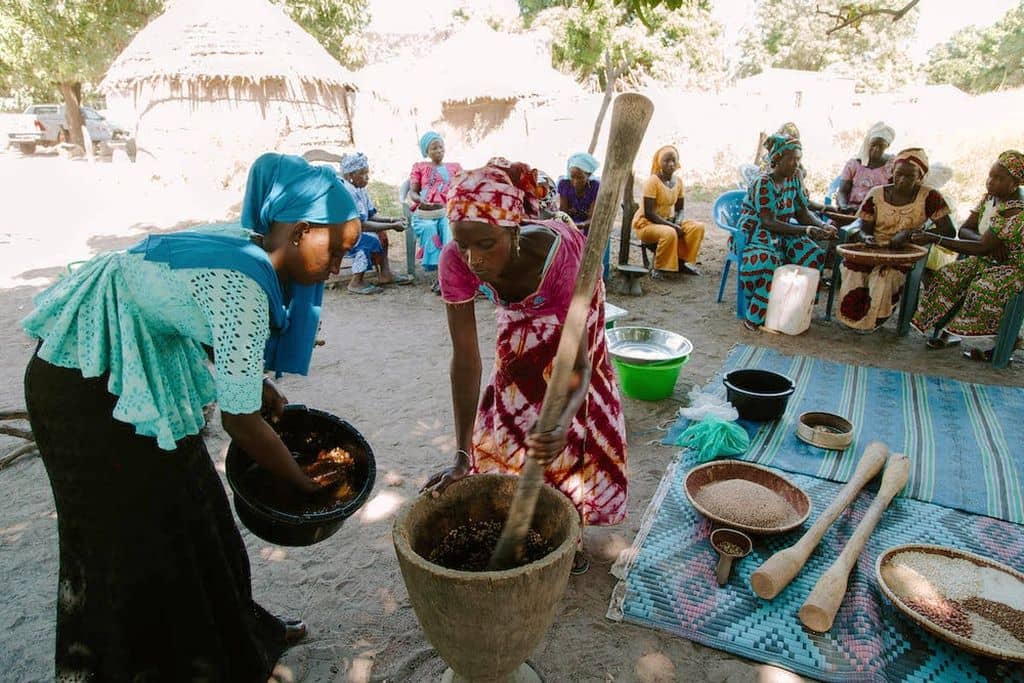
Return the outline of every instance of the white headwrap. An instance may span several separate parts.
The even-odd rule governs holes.
[[[895,133],[894,129],[883,122],[879,121],[870,127],[863,141],[861,149],[858,157],[862,164],[866,164],[869,157],[869,152],[872,140],[880,138],[886,141],[888,145],[892,144],[895,138]]]

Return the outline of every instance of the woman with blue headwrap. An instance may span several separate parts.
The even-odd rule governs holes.
[[[599,180],[594,177],[599,164],[597,159],[588,153],[576,153],[568,158],[566,175],[559,179],[557,187],[559,198],[560,210],[566,213],[581,230],[586,234],[589,229],[600,185]]]
[[[773,135],[768,141],[770,171],[763,173],[749,188],[743,202],[738,227],[745,232],[746,242],[743,252],[739,275],[744,291],[746,302],[744,326],[757,332],[764,323],[774,272],[780,265],[791,264],[823,269],[825,252],[814,240],[831,240],[837,237],[837,229],[824,223],[808,210],[801,184],[792,181],[798,171],[802,150],[799,140],[785,135]],[[790,219],[798,220],[799,224],[791,223]]]
[[[313,493],[321,489],[299,466],[263,415],[279,415],[285,399],[264,378],[264,370],[306,373],[318,323],[323,284],[360,236],[355,203],[330,168],[311,166],[301,158],[267,153],[252,164],[239,226],[216,226],[149,237],[129,250],[100,254],[39,295],[23,327],[39,343],[25,374],[25,394],[33,432],[53,490],[58,520],[60,562],[55,654],[56,678],[63,680],[177,680],[266,681],[282,650],[305,635],[304,624],[273,617],[253,600],[248,558],[220,480],[201,436],[204,405],[218,401],[225,431],[257,463],[300,492]]]
[[[446,211],[448,192],[455,176],[463,171],[459,163],[444,162],[445,148],[443,138],[435,131],[429,131],[419,138],[419,149],[426,161],[415,162],[410,173],[407,200],[412,210],[412,226],[420,245],[418,255],[424,269],[429,272],[436,272],[442,247],[452,239]],[[439,293],[439,286],[435,283],[433,290]]]
[[[391,270],[387,254],[389,243],[387,230],[401,232],[406,229],[405,218],[387,218],[380,216],[367,190],[369,175],[368,157],[360,152],[343,155],[339,162],[340,174],[346,188],[352,195],[359,213],[362,231],[359,241],[352,250],[352,277],[347,286],[347,292],[364,295],[379,293],[383,289],[379,286],[365,283],[364,277],[366,272],[376,268],[378,274],[378,285],[400,284],[410,284],[413,278],[408,275],[395,275]]]

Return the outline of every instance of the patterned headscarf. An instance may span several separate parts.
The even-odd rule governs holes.
[[[357,172],[364,169],[368,169],[368,158],[363,152],[355,152],[355,153],[344,155],[339,163],[340,170],[343,175]]]
[[[569,175],[573,167],[578,168],[589,175],[593,175],[599,166],[599,162],[595,157],[588,153],[581,152],[573,154],[568,158],[566,169],[566,174]]]
[[[1024,153],[1014,150],[1008,150],[1001,153],[997,159],[997,163],[1005,168],[1012,177],[1016,180],[1018,184],[1024,184]]]
[[[792,138],[798,140],[800,139],[800,131],[794,122],[786,122],[776,131],[775,135],[780,135]]]
[[[488,161],[486,166],[465,172],[457,176],[449,192],[448,217],[450,221],[476,221],[504,227],[516,227],[526,219],[537,217],[539,208],[539,202],[546,190],[537,186],[537,171],[522,163],[514,163],[502,157],[495,157]]]
[[[887,145],[891,145],[895,138],[895,130],[881,121],[872,125],[865,136],[861,148],[859,158],[862,164],[866,164],[868,160],[870,147],[873,140],[877,138],[885,140]]]
[[[903,161],[911,163],[920,169],[922,178],[929,172],[929,161],[926,152],[921,148],[907,148],[898,153],[894,160],[894,165]]]
[[[661,167],[661,162],[660,164],[661,157],[665,152],[670,150],[676,153],[677,163],[679,159],[679,153],[675,146],[671,145],[666,145],[659,148],[655,153],[652,161],[651,170],[651,175],[656,175],[660,173]]]
[[[802,150],[802,146],[799,139],[792,136],[777,134],[768,138],[765,144],[768,151],[768,158],[771,166],[775,166],[784,153],[790,150]]]
[[[440,140],[443,142],[442,136],[438,133],[434,131],[428,131],[421,136],[419,140],[419,148],[423,157],[426,157],[429,146],[434,140]]]

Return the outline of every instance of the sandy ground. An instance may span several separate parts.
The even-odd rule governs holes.
[[[447,366],[449,350],[442,305],[423,276],[415,286],[390,289],[376,297],[356,297],[337,289],[326,294],[324,321],[326,345],[317,350],[310,377],[287,377],[281,384],[289,398],[345,417],[364,433],[375,450],[380,478],[373,498],[339,533],[317,546],[296,549],[271,546],[242,530],[251,556],[255,594],[272,612],[305,617],[311,637],[283,657],[277,677],[283,681],[433,681],[445,668],[426,641],[409,604],[391,544],[391,523],[398,506],[414,497],[429,473],[448,463],[453,446]],[[1003,371],[963,359],[956,350],[926,352],[921,337],[895,338],[892,326],[872,336],[858,336],[819,320],[800,338],[744,332],[729,302],[715,303],[725,239],[710,223],[710,205],[692,204],[689,216],[709,221],[702,277],[645,283],[646,295],[635,299],[612,292],[608,299],[630,311],[629,321],[675,330],[691,338],[696,348],[671,399],[654,404],[624,399],[629,434],[630,515],[620,528],[588,529],[585,543],[594,560],[589,574],[571,580],[553,625],[531,659],[549,681],[787,681],[800,679],[778,669],[756,665],[660,632],[608,621],[604,616],[615,580],[607,571],[619,551],[628,547],[673,450],[650,443],[661,436],[658,426],[673,416],[693,384],[706,382],[735,343],[761,343],[788,352],[948,376],[975,382],[1022,385],[1024,372],[1020,361]],[[0,407],[23,406],[22,372],[33,347],[15,324],[29,309],[31,296],[69,260],[85,258],[99,250],[128,243],[140,232],[219,217],[240,199],[220,195],[197,202],[183,201],[189,188],[169,187],[155,193],[148,209],[108,210],[104,222],[54,223],[49,216],[68,211],[60,202],[12,205],[21,222],[10,222],[0,238],[0,337],[5,351],[0,362]],[[5,680],[38,681],[51,679],[57,560],[55,507],[40,459],[29,456],[0,473],[0,568],[6,598],[0,606],[0,670]],[[19,178],[52,171],[44,159],[21,160],[0,155],[0,177]],[[485,304],[478,305],[485,362],[493,358],[493,322]],[[221,469],[227,441],[216,423],[209,436],[210,451]],[[404,261],[397,239],[391,255],[397,270]],[[0,454],[18,442],[0,439]],[[84,180],[86,194],[103,195]]]

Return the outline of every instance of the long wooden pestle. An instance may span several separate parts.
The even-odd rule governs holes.
[[[619,95],[614,102],[604,167],[583,257],[576,281],[572,300],[564,323],[535,430],[542,433],[554,430],[558,425],[568,398],[569,388],[581,340],[586,331],[587,319],[596,284],[603,269],[603,257],[627,175],[632,173],[632,165],[653,113],[654,105],[647,97],[634,93]],[[523,544],[529,529],[543,477],[543,467],[531,458],[527,458],[510,507],[508,518],[488,566],[489,570],[507,569],[520,563],[523,556]]]
[[[862,488],[881,471],[888,455],[888,448],[883,442],[872,442],[866,448],[859,461],[854,474],[808,531],[792,546],[776,553],[767,559],[751,576],[751,586],[755,593],[764,599],[773,599],[796,577],[830,526],[854,499]]]
[[[800,621],[811,630],[824,633],[830,629],[847,590],[849,576],[865,544],[891,501],[906,485],[909,475],[909,458],[902,454],[891,454],[887,461],[878,493],[837,559],[820,578],[799,611]]]

